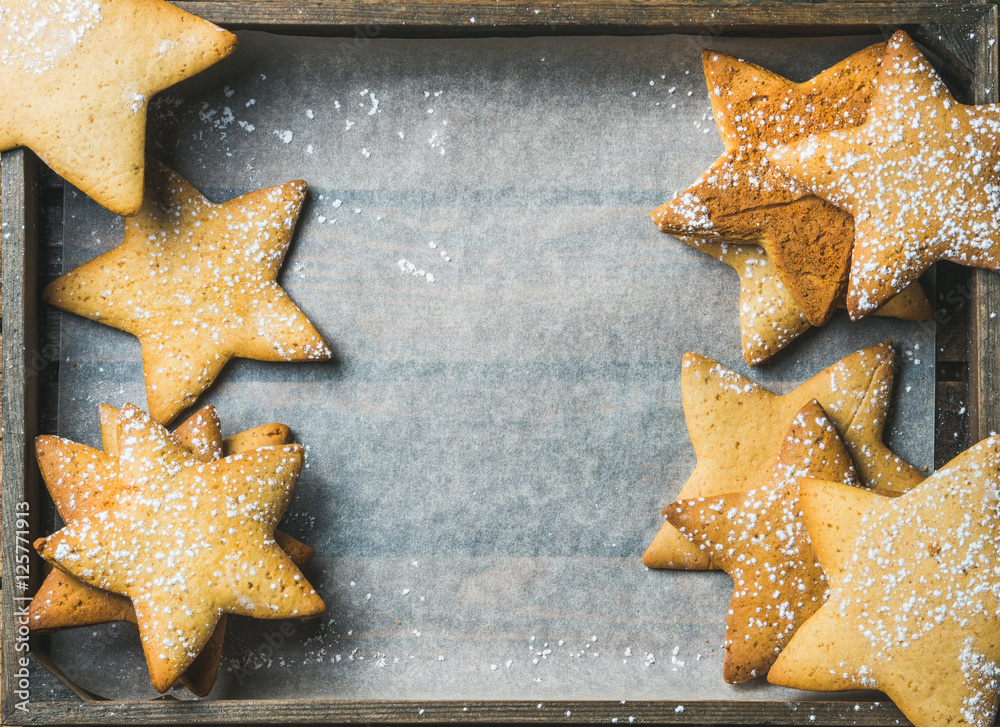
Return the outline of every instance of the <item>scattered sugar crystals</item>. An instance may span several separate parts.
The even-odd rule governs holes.
[[[288,143],[296,154],[309,153],[308,148],[312,145],[317,156],[329,153],[322,139],[309,134],[321,124],[327,125],[343,138],[352,140],[354,145],[343,144],[358,165],[364,162],[362,148],[371,153],[371,165],[388,157],[390,144],[424,150],[430,160],[436,160],[444,147],[450,147],[446,158],[459,149],[453,138],[450,145],[444,135],[447,130],[454,136],[461,118],[432,87],[424,94],[419,90],[410,96],[411,116],[418,118],[405,125],[401,123],[391,124],[395,119],[400,101],[398,94],[373,82],[367,94],[361,95],[361,85],[341,92],[342,109],[328,98],[324,101],[310,101],[315,106],[311,117],[301,104],[292,109],[297,111],[294,118],[280,125],[293,134],[293,140],[286,143],[272,123],[267,123],[265,115],[249,116],[243,111],[247,98],[238,90],[229,103],[236,117],[228,131],[242,135],[249,132],[237,124],[255,122],[261,132],[259,138],[264,141],[270,136],[269,147],[280,150]],[[579,663],[583,659],[599,668],[610,668],[598,656],[604,651],[604,660],[617,669],[634,670],[638,675],[648,668],[669,676],[667,655],[673,668],[681,668],[684,662],[680,651],[671,654],[671,642],[664,646],[637,636],[628,645],[600,631],[600,641],[589,641],[596,634],[563,631],[561,640],[558,632],[538,635],[531,655],[513,647],[509,653],[484,654],[478,664],[484,674],[498,678],[506,674],[534,673],[543,675],[548,679],[557,661]],[[418,237],[397,245],[394,256],[391,251],[384,262],[387,279],[394,280],[397,273],[388,266],[396,261],[400,277],[395,283],[434,282],[431,288],[422,290],[440,292],[443,280],[449,280],[446,270],[458,243],[438,230],[434,240]],[[348,639],[342,625],[329,627],[325,644],[314,642],[308,647],[306,657],[316,662],[323,661],[344,669],[383,669],[388,671],[405,667],[418,648],[388,650],[384,644],[367,646],[352,652],[353,645],[344,646]],[[433,641],[434,636],[427,622],[416,622],[403,616],[399,633],[413,644],[426,644],[426,653],[419,653],[416,658],[450,670],[473,666]],[[391,593],[378,589],[363,576],[356,579],[361,588],[354,588],[353,595],[374,605],[380,600],[406,598],[406,603],[419,603],[418,594],[425,592],[411,580],[412,591],[398,583]],[[357,219],[371,222],[375,217],[372,200],[355,195],[349,187],[336,190],[349,199],[337,225],[344,225],[356,217],[347,210],[364,208],[365,216]],[[308,219],[311,224],[329,225],[345,201],[330,196],[323,204],[313,207]],[[668,83],[655,83],[650,88],[648,75],[640,80],[646,87],[638,93],[651,103],[655,98],[675,100],[687,90],[683,84],[668,97]],[[384,134],[378,137],[366,136],[371,123],[384,125]],[[215,102],[218,109],[211,122],[224,119],[223,103]],[[348,622],[361,632],[363,619],[359,617]],[[272,104],[260,93],[260,103],[253,111]],[[427,101],[417,104],[412,95],[427,97]],[[441,121],[450,114],[452,124],[447,127]],[[373,593],[372,599],[366,599],[366,587]],[[447,656],[445,663],[438,663],[437,656]],[[335,644],[333,638],[341,638],[343,643]],[[628,666],[616,660],[629,659]],[[622,713],[621,720],[627,721],[627,713]],[[265,168],[261,162],[255,162],[259,169]],[[687,658],[692,668],[695,660]],[[659,665],[653,652],[660,656]]]
[[[26,72],[40,74],[52,69],[61,61],[70,55],[86,36],[100,24],[102,17],[100,5],[94,0],[45,0],[49,9],[47,20],[36,20],[36,3],[5,3],[0,9],[0,64]],[[162,46],[158,54],[163,55],[169,50],[169,46]]]

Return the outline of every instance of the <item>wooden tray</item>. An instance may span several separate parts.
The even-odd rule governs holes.
[[[892,725],[906,722],[889,700],[858,702],[782,702],[684,701],[643,701],[512,701],[284,700],[180,702],[170,699],[142,702],[97,701],[65,679],[66,687],[32,664],[31,700],[26,711],[18,710],[19,670],[25,642],[19,615],[37,584],[17,568],[38,533],[38,515],[44,492],[30,450],[35,434],[46,429],[44,402],[58,386],[58,356],[51,360],[38,290],[48,247],[59,242],[62,187],[28,151],[18,150],[2,155],[3,262],[3,523],[7,546],[3,550],[2,626],[0,696],[3,724],[281,723],[454,721],[618,723],[835,724]],[[889,32],[902,27],[942,59],[942,72],[967,104],[997,101],[996,7],[985,3],[795,3],[782,5],[688,4],[658,0],[625,3],[604,0],[527,4],[417,0],[398,4],[357,0],[200,0],[176,3],[183,8],[230,29],[255,28],[281,33],[331,35],[356,43],[378,37],[420,37],[571,34],[664,34],[784,36]],[[935,463],[940,465],[966,446],[1000,428],[1000,319],[989,316],[1000,307],[1000,276],[941,264],[938,269],[938,329]],[[30,641],[36,660],[47,664],[44,636]],[[32,555],[31,576],[41,571]]]

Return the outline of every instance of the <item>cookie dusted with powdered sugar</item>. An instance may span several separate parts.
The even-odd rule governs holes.
[[[697,459],[696,467],[676,498],[686,500],[748,490],[760,485],[759,475],[772,472],[782,447],[789,423],[801,408],[815,398],[821,405],[850,452],[862,484],[868,488],[906,490],[923,480],[923,475],[887,448],[881,437],[890,400],[894,370],[894,352],[889,342],[858,351],[814,376],[786,395],[777,395],[706,357],[691,353],[684,355],[681,376],[682,398],[686,422]],[[645,565],[656,568],[706,569],[714,566],[710,556],[692,544],[666,521],[642,558]]]
[[[770,671],[768,681],[790,687],[823,691],[868,688],[884,691],[916,727],[964,725],[993,726],[1000,697],[1000,509],[1000,438],[993,436],[961,454],[909,492],[891,499],[835,483],[801,480],[800,501],[813,545],[832,588],[828,602],[797,631]]]
[[[97,512],[108,507],[123,485],[117,476],[118,439],[117,434],[118,409],[102,404],[100,414],[103,452],[56,437],[42,436],[36,442],[36,453],[41,473],[61,517],[66,523],[85,513]],[[29,626],[32,631],[44,633],[51,631],[117,621],[136,623],[135,611],[129,599],[91,586],[55,567],[46,577],[29,607]],[[228,454],[252,450],[258,447],[285,444],[290,432],[283,424],[264,425],[222,440],[220,422],[213,406],[206,406],[180,425],[171,435],[198,459],[207,463]],[[222,617],[210,640],[180,678],[179,682],[196,694],[204,696],[211,690],[219,669],[226,620]],[[314,549],[279,531],[275,531],[275,539],[296,565],[302,566],[314,556]]]
[[[61,569],[92,586],[128,597],[132,604],[154,687],[162,692],[174,684],[208,643],[224,613],[271,619],[311,617],[326,610],[322,600],[275,539],[275,528],[289,502],[304,460],[300,445],[265,447],[205,463],[135,406],[125,405],[118,416],[118,492],[106,492],[100,507],[79,514],[53,535],[34,542],[39,554]]]
[[[333,353],[310,322],[275,280],[289,245],[305,195],[305,182],[297,181],[247,194],[222,204],[212,204],[176,172],[150,158],[146,200],[139,215],[125,220],[125,243],[53,281],[44,291],[45,300],[58,308],[87,317],[135,335],[141,343],[149,412],[158,423],[168,423],[210,386],[230,357],[242,357],[268,361],[328,360]]]
[[[770,151],[768,157],[796,181],[854,215],[855,235],[848,296],[849,313],[856,319],[869,314],[913,281],[938,259],[969,266],[1000,270],[1000,105],[967,106],[956,102],[918,46],[901,30],[890,39],[867,118],[861,126],[811,136]]]
[[[759,244],[765,249],[786,289],[810,324],[821,325],[830,318],[846,286],[854,230],[852,216],[810,193],[767,160],[765,151],[800,137],[859,124],[866,116],[884,43],[862,50],[807,82],[797,84],[761,67],[709,49],[703,52],[704,71],[714,115],[726,152],[689,188],[650,215],[661,231],[671,234],[731,242]]]
[[[675,502],[663,511],[668,521],[732,577],[735,583],[726,625],[724,679],[737,684],[765,674],[795,630],[820,607],[828,595],[828,585],[813,551],[798,501],[798,481],[802,476],[836,481],[855,487],[858,483],[851,458],[820,404],[813,400],[794,416],[772,471],[760,474],[764,484],[750,491]]]
[[[42,2],[0,0],[0,152],[26,145],[39,155],[54,171],[109,210],[126,216],[137,212],[142,204],[147,106],[151,96],[204,69],[231,53],[237,45],[235,36],[162,0],[46,0]]]

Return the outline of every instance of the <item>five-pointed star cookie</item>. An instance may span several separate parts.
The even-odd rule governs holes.
[[[859,52],[805,83],[795,83],[757,66],[718,52],[704,50],[703,63],[712,107],[726,152],[691,187],[651,214],[659,229],[671,234],[761,245],[766,251],[793,300],[811,325],[821,325],[829,319],[847,283],[854,229],[851,216],[799,186],[766,159],[766,150],[809,134],[856,125],[864,119],[873,90],[873,82],[884,46],[880,43]]]
[[[791,418],[811,399],[819,401],[850,452],[862,483],[869,488],[905,491],[922,480],[923,475],[887,448],[881,438],[892,389],[894,353],[891,343],[887,342],[858,351],[819,373],[788,394],[778,396],[742,376],[705,357],[690,352],[683,357],[681,388],[685,417],[698,462],[676,499],[684,500],[742,491],[755,487],[755,473],[771,471],[778,456]],[[655,568],[706,569],[714,566],[709,556],[688,542],[670,523],[666,521],[643,557],[644,565]]]
[[[772,471],[761,473],[761,485],[749,491],[675,502],[664,510],[667,520],[695,545],[706,552],[735,580],[726,627],[724,677],[727,682],[740,683],[766,673],[789,638],[826,600],[828,586],[811,545],[799,504],[799,477],[809,477],[837,481],[854,487],[858,484],[850,456],[819,403],[813,400],[795,415]]]
[[[100,414],[103,452],[56,437],[41,436],[36,442],[36,453],[42,475],[60,515],[66,521],[81,514],[101,509],[121,487],[117,477],[117,422],[119,410],[102,404]],[[61,629],[118,621],[136,623],[135,612],[130,601],[125,597],[95,588],[56,568],[48,574],[29,606],[29,625],[32,631],[43,633]],[[264,425],[222,440],[220,422],[213,406],[205,406],[181,425],[171,434],[198,459],[207,462],[228,455],[288,442],[289,429],[281,424]],[[225,629],[225,617],[222,617],[209,642],[180,678],[181,684],[202,697],[210,691],[218,672]],[[314,549],[277,530],[274,538],[297,565],[302,566],[314,556]]]
[[[54,171],[111,211],[124,215],[135,214],[142,204],[146,114],[150,96],[195,74],[231,53],[237,44],[235,36],[162,0],[47,0],[43,2],[0,0],[0,152],[24,145],[36,152]]]
[[[139,215],[125,220],[125,243],[53,281],[44,291],[44,299],[60,309],[83,315],[137,336],[141,342],[149,412],[157,422],[168,423],[212,383],[226,362],[234,356],[268,361],[327,360],[333,353],[310,323],[275,280],[290,242],[305,192],[305,182],[295,182],[251,193],[222,204],[212,204],[178,174],[150,158],[146,199]]]
[[[854,215],[856,232],[848,294],[848,308],[853,319],[867,315],[905,287],[937,260],[948,260],[965,265],[1000,270],[1000,105],[968,106],[957,104],[931,65],[910,38],[900,30],[890,39],[867,118],[862,125],[805,138],[771,151],[768,158],[803,185]]]
[[[118,492],[103,491],[101,507],[78,514],[56,533],[35,542],[37,552],[55,565],[91,585],[129,597],[132,602],[154,688],[163,691],[173,685],[209,641],[222,613],[233,613],[261,618],[299,618],[317,615],[326,609],[322,600],[274,539],[275,527],[289,501],[304,459],[300,445],[265,447],[206,463],[191,454],[184,446],[137,408],[127,404],[118,415]]]
[[[806,317],[777,275],[774,265],[763,250],[755,245],[732,244],[702,239],[680,237],[682,241],[723,262],[736,272],[740,281],[740,300],[739,315],[743,356],[748,365],[754,366],[767,360],[784,348],[811,327]],[[933,316],[933,310],[919,282],[914,282],[877,311],[874,315],[909,320],[930,320]]]
[[[800,487],[802,508],[814,546],[832,588],[828,602],[795,634],[770,671],[769,682],[798,688],[827,691],[867,687],[884,691],[916,726],[966,724],[986,727],[993,725],[1000,699],[1000,564],[1000,438],[992,437],[961,454],[919,486],[894,499],[831,483],[802,480]]]

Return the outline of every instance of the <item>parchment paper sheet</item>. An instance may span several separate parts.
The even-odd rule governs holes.
[[[337,349],[338,362],[321,364],[232,363],[200,403],[216,404],[227,434],[270,421],[286,422],[308,450],[308,464],[282,528],[315,546],[319,556],[305,570],[330,607],[325,618],[301,622],[230,621],[224,668],[212,697],[256,698],[797,699],[808,696],[759,683],[734,688],[721,681],[722,641],[731,582],[726,574],[649,571],[639,557],[661,524],[659,514],[695,467],[678,391],[681,355],[702,352],[782,393],[858,348],[893,338],[901,355],[889,441],[918,467],[933,463],[934,325],[877,319],[851,325],[841,311],[827,327],[804,336],[776,361],[749,372],[739,349],[737,276],[726,266],[656,231],[648,211],[691,183],[721,152],[701,69],[701,46],[731,52],[800,81],[879,38],[773,40],[673,37],[344,41],[243,33],[235,56],[154,100],[148,148],[215,200],[303,177],[311,191],[280,281]],[[137,340],[79,317],[63,316],[58,434],[94,445],[98,442],[97,405],[145,402]],[[110,698],[153,697],[134,628],[110,626],[59,634],[52,641],[56,662],[88,689]],[[66,271],[119,243],[122,223],[71,190],[66,197]]]

